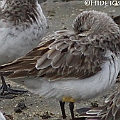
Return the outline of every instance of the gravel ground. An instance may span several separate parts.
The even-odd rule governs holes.
[[[41,98],[37,95],[32,94],[28,92],[29,93],[23,94],[25,95],[20,95],[13,99],[0,99],[0,108],[3,113],[7,116],[8,120],[41,120],[44,118],[45,120],[45,118],[49,120],[61,120],[61,113],[59,107],[59,102],[54,99],[43,100],[45,99],[43,98]],[[111,17],[111,15],[116,16],[120,14],[119,11],[120,8],[116,6],[107,6],[109,7],[101,6],[86,6],[83,1],[76,1],[64,2],[60,2],[60,0],[49,0],[46,2],[42,3],[42,7],[45,14],[47,18],[48,22],[48,27],[47,34],[49,34],[53,32],[54,31],[62,29],[71,29],[71,25],[73,20],[78,14],[84,10],[90,10],[92,9],[107,12]],[[104,101],[104,100],[108,95],[109,94],[114,91],[120,86],[119,82],[117,82],[114,86],[112,90],[108,91],[102,95],[94,99],[86,101],[84,101],[75,104],[75,110],[76,108],[85,107],[90,107],[92,103],[93,104],[95,103],[99,105],[103,105]],[[15,87],[23,87],[15,83],[9,81],[10,84]],[[66,107],[67,115],[70,116],[69,110],[68,109],[68,105],[66,105]],[[78,114],[76,113],[75,113],[76,115]]]

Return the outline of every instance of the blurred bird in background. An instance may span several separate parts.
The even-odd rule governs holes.
[[[47,24],[46,19],[42,11],[41,7],[38,3],[38,0],[3,0],[2,3],[2,5],[0,11],[0,65],[5,64],[9,62],[11,62],[17,58],[24,55],[29,51],[35,47],[41,40],[41,39],[45,33]],[[14,90],[9,87],[11,86],[6,85],[6,83],[3,77],[2,78],[2,84],[1,88],[0,97],[4,97],[5,99],[5,94],[20,94],[24,92],[25,91],[18,90]]]

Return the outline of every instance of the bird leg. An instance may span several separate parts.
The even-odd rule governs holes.
[[[65,102],[60,101],[60,105],[62,113],[62,115],[63,119],[66,119],[65,106]]]
[[[70,102],[69,105],[69,107],[71,114],[72,119],[74,119],[74,102]]]
[[[16,96],[12,96],[8,97],[10,96],[4,96],[10,94],[16,95],[21,94],[22,94],[28,91],[24,90],[15,90],[10,88],[10,85],[7,85],[3,76],[1,76],[2,84],[0,94],[0,98],[5,98],[9,99],[10,98],[14,98]]]

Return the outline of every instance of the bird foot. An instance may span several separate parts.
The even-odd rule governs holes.
[[[19,95],[23,94],[27,92],[27,90],[21,90],[13,89],[9,86],[11,85],[8,85],[4,87],[4,85],[2,85],[0,91],[0,98],[11,99],[17,96],[18,95]]]
[[[11,99],[17,96],[18,95],[19,95],[23,94],[27,92],[27,90],[22,90],[12,89],[9,83],[8,86],[5,81],[3,76],[1,76],[2,81],[2,85],[0,89],[0,98]]]

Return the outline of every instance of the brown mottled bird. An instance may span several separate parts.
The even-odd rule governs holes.
[[[41,7],[38,3],[38,0],[3,0],[2,3],[2,5],[0,11],[0,65],[5,64],[14,60],[24,55],[35,47],[37,46],[44,34],[47,26],[46,19],[42,11]],[[2,76],[2,84],[0,97],[5,97],[5,94],[7,90],[7,94],[17,94],[22,92],[24,91],[14,90],[12,89],[7,86]]]
[[[47,99],[48,98],[54,98],[60,101],[60,103],[63,119],[67,118],[66,117],[65,109],[64,108],[65,102],[69,102],[69,105],[72,119],[75,119],[73,109],[74,111],[74,102],[79,102],[82,100],[86,100],[94,97],[102,93],[113,86],[116,81],[116,78],[120,69],[120,33],[118,25],[105,13],[92,10],[93,11],[85,11],[79,14],[76,18],[73,23],[73,30],[62,30],[54,32],[54,33],[43,38],[39,45],[27,54],[24,56],[10,63],[1,66],[0,69],[2,75],[6,75],[7,78],[11,80],[21,84],[25,86],[32,92],[38,94],[43,97]]]
[[[85,120],[120,120],[120,90],[119,92],[120,88],[119,90],[110,95],[105,101],[105,105],[103,106],[98,107],[89,109],[89,110],[84,113],[81,113],[79,116],[79,117],[86,118]]]

